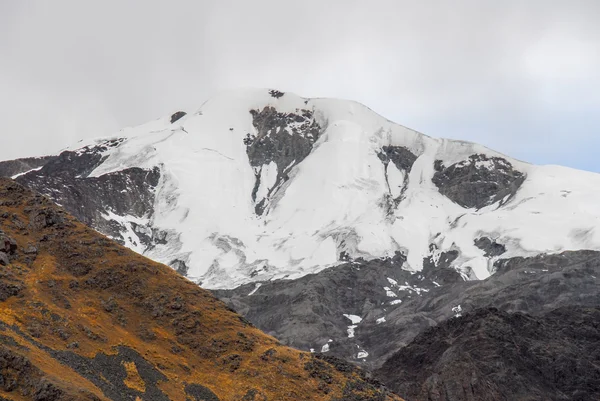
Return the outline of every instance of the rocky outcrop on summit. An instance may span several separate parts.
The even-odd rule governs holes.
[[[170,119],[170,123],[172,124],[176,122],[182,118],[187,115],[187,113],[183,111],[178,111],[171,115]]]
[[[514,168],[510,162],[503,158],[497,157],[491,157],[481,154],[470,155],[467,160],[456,163],[446,167],[440,162],[436,162],[436,172],[433,177],[433,182],[438,188],[440,192],[456,203],[464,207],[478,209],[498,202],[502,205],[512,198],[525,179],[525,175]]]
[[[0,179],[0,228],[3,232],[0,249],[11,254],[10,263],[0,269],[0,399],[37,400],[196,400],[229,401],[250,400],[391,401],[400,400],[360,370],[346,368],[343,361],[321,358],[283,346],[275,339],[261,332],[208,292],[180,276],[169,267],[153,262],[110,240],[79,222],[41,195],[37,195],[11,180]]]
[[[422,333],[412,342],[390,358],[376,374],[378,378],[410,400],[453,401],[537,400],[566,401],[600,400],[600,325],[600,308],[564,307],[536,316],[519,313],[506,313],[495,308],[475,310],[465,316],[451,319]]]
[[[289,178],[289,173],[293,167],[301,163],[310,153],[314,144],[319,138],[321,128],[314,118],[312,111],[308,109],[296,110],[296,113],[283,113],[278,111],[273,107],[266,107],[261,110],[250,110],[257,135],[248,134],[244,140],[250,164],[254,168],[256,179],[252,195],[252,200],[255,204],[255,210],[258,215],[262,215],[270,200],[281,187]]]
[[[283,280],[244,286],[234,290],[214,291],[218,296],[260,328],[285,343],[303,349],[326,350],[332,354],[371,368],[379,366],[397,350],[409,343],[421,332],[448,319],[481,308],[495,307],[506,312],[523,312],[538,315],[555,308],[576,305],[600,308],[600,252],[581,251],[527,258],[514,258],[497,261],[494,266],[496,273],[486,280],[464,281],[460,274],[450,267],[457,254],[450,252],[425,260],[423,272],[411,273],[402,269],[402,257],[387,260],[355,261],[295,280]],[[360,318],[354,323],[344,315],[354,315]]]

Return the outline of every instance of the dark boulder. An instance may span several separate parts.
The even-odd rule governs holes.
[[[479,248],[484,251],[484,255],[487,257],[493,257],[503,255],[506,251],[505,246],[487,237],[481,237],[474,240],[474,244]]]
[[[435,168],[436,172],[433,177],[433,182],[437,187],[440,193],[444,195],[454,202],[466,208],[475,208],[479,209],[497,202],[503,204],[513,197],[525,179],[525,175],[514,168],[510,162],[500,157],[491,157],[481,154],[473,154],[466,160],[457,163],[445,168],[440,161],[436,161]]]
[[[178,111],[171,115],[170,122],[172,124],[179,120],[187,114],[187,113],[182,111]]]

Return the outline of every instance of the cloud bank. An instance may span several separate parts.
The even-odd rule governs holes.
[[[566,165],[600,172],[595,149],[600,149],[600,25],[596,23],[600,10],[599,1],[483,1],[479,0],[371,1],[334,0],[322,1],[116,1],[88,2],[59,0],[55,1],[0,2],[0,124],[4,146],[0,147],[0,159],[55,152],[80,139],[110,134],[122,127],[139,124],[179,110],[194,110],[218,91],[239,87],[270,87],[309,97],[336,97],[357,100],[392,120],[433,136],[472,140],[526,161]]]

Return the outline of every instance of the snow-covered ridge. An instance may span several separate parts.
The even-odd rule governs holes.
[[[600,175],[556,166],[532,166],[473,143],[432,138],[384,119],[363,105],[350,101],[331,99],[307,99],[288,93],[278,97],[266,90],[243,90],[223,93],[206,102],[197,112],[186,115],[172,124],[167,118],[119,132],[115,137],[124,140],[102,152],[102,161],[88,177],[99,177],[133,167],[150,170],[158,166],[161,176],[155,195],[154,207],[145,218],[146,230],[163,233],[163,240],[141,249],[137,240],[135,249],[163,263],[184,263],[188,276],[209,288],[231,288],[244,283],[284,277],[293,278],[322,270],[344,258],[368,258],[391,257],[399,250],[407,256],[404,268],[415,271],[423,267],[423,260],[450,250],[459,251],[452,265],[469,278],[486,278],[496,258],[580,249],[600,249]],[[473,241],[484,237],[504,246],[505,254],[490,256]],[[482,207],[467,208],[455,202],[477,192],[494,191],[501,184],[504,192],[471,200]],[[105,217],[122,225],[127,216],[116,217],[105,211]],[[277,111],[262,120],[257,116],[268,107]],[[480,177],[462,187],[464,177]],[[73,150],[100,142],[92,142],[74,146]],[[133,228],[124,223],[124,232]],[[299,156],[288,154],[297,150]]]

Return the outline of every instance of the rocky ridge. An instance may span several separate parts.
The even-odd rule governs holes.
[[[579,251],[531,258],[515,258],[499,260],[495,264],[496,273],[483,281],[466,281],[450,266],[456,254],[444,254],[437,261],[425,260],[423,272],[411,273],[402,269],[402,255],[386,260],[354,261],[294,280],[280,280],[243,286],[233,290],[217,290],[215,294],[263,330],[280,339],[283,343],[305,350],[324,351],[369,368],[379,368],[393,353],[410,343],[420,333],[449,319],[483,308],[493,307],[505,312],[521,312],[537,316],[557,308],[573,306],[600,307],[600,253],[593,251]],[[356,316],[355,323],[346,316]]]
[[[569,306],[560,308],[535,316],[518,313],[507,313],[494,308],[479,309],[460,317],[450,319],[437,326],[423,332],[412,342],[391,357],[376,373],[378,377],[410,400],[452,401],[465,400],[493,401],[498,400],[516,400],[583,401],[600,399],[600,307]]]
[[[277,340],[264,334],[209,293],[165,266],[151,261],[121,246],[83,225],[43,196],[34,194],[12,180],[0,179],[0,254],[5,255],[0,271],[0,398],[6,400],[171,400],[342,400],[371,401],[400,400],[360,370],[334,358],[321,357],[282,346]]]

